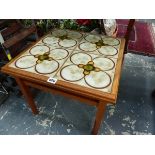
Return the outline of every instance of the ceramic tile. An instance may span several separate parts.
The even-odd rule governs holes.
[[[46,76],[53,77],[73,50],[78,44],[82,38],[83,36],[83,34],[79,32],[73,31],[63,30],[55,29],[52,31],[46,36],[41,40],[34,46],[30,49],[25,52],[22,56],[10,65],[10,67],[18,68],[23,70],[38,74],[42,74]]]
[[[96,35],[88,33],[86,34],[85,34],[83,38],[77,47],[76,50],[82,51],[87,53],[91,53],[99,55],[104,55],[102,56],[117,58],[118,56],[120,45],[121,40],[122,39],[118,38],[117,39],[101,35]]]
[[[83,33],[75,31],[63,30],[59,29],[55,29],[52,31],[39,42],[38,44],[45,45],[49,46],[51,49],[58,48],[72,49],[73,50],[79,43],[83,37]]]
[[[37,74],[41,74],[49,77],[53,77],[68,57],[72,51],[73,50],[68,50],[61,48],[57,48],[50,50],[51,49],[47,46],[43,45],[36,45],[29,50],[28,50],[10,65],[10,67],[16,68],[22,70],[30,72]]]
[[[100,90],[106,92],[111,92],[113,80],[115,72],[115,68],[117,63],[117,59],[119,52],[120,43],[120,39],[111,38],[106,36],[96,35],[74,31],[66,30],[55,29],[47,35],[35,45],[28,50],[10,65],[10,67],[19,68],[17,69],[23,70],[37,74],[41,74],[45,76],[58,78],[56,79],[66,81],[73,83],[91,88]]]
[[[113,81],[115,70],[117,59],[113,58],[108,58],[106,57],[88,53],[76,51],[74,51],[67,60],[55,77],[56,78],[59,80],[65,81],[87,87],[94,89],[97,89],[104,92],[110,93],[111,91]]]

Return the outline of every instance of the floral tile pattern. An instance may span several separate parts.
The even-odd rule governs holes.
[[[62,80],[67,81],[81,85],[86,87],[98,89],[105,92],[110,92],[111,90],[112,82],[114,75],[115,70],[115,66],[117,59],[108,58],[101,56],[97,56],[99,55],[85,53],[77,51],[74,51],[74,54],[73,52],[68,60],[67,58],[67,60],[61,69],[55,77],[58,79]]]
[[[83,38],[79,45],[80,46],[77,46],[76,50],[79,50],[84,52],[96,54],[105,56],[106,57],[110,57],[117,58],[118,56],[120,43],[120,39],[116,38],[118,39],[111,38],[106,36],[101,35],[103,36],[101,36],[87,33]]]
[[[107,36],[94,35],[89,33],[83,33],[75,31],[55,29],[47,35],[35,45],[13,62],[10,66],[37,74],[41,74],[49,77],[53,77],[59,80],[67,81],[76,84],[88,87],[94,89],[98,89],[102,91],[110,93],[111,91],[118,55],[119,53],[120,39],[107,37]]]
[[[83,36],[84,35],[80,32],[65,30],[56,29],[53,31],[44,38],[39,42],[38,43],[38,44],[45,45],[49,46],[51,50],[52,49],[59,48],[71,49],[73,50],[78,43],[79,43]]]

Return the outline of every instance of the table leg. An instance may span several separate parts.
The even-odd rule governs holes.
[[[20,78],[15,78],[23,94],[29,105],[31,109],[34,114],[38,114],[38,111],[34,101],[33,98],[32,94],[28,86],[24,84]]]
[[[102,102],[99,102],[98,106],[97,104],[97,111],[94,125],[92,132],[93,135],[97,135],[99,129],[102,121],[103,116],[105,112],[106,106],[106,104]]]

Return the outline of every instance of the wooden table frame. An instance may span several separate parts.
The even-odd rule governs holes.
[[[37,114],[39,113],[33,99],[33,96],[30,90],[30,87],[36,88],[42,90],[53,93],[58,94],[69,97],[70,98],[76,99],[86,103],[92,106],[96,106],[97,110],[94,125],[92,130],[92,134],[96,135],[98,132],[102,119],[104,115],[107,103],[116,103],[117,96],[119,83],[120,76],[124,53],[125,39],[122,39],[121,42],[119,53],[117,60],[113,84],[111,93],[105,93],[97,90],[93,90],[82,86],[63,81],[58,80],[56,84],[51,84],[47,82],[48,77],[44,76],[45,75],[40,75],[36,77],[36,74],[29,72],[10,67],[9,66],[12,62],[25,52],[27,49],[25,50],[15,58],[2,68],[2,72],[12,75],[16,80],[23,94],[33,113],[33,114]],[[44,35],[38,42],[43,38],[45,37]]]

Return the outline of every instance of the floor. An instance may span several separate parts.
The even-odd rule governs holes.
[[[89,135],[93,124],[95,113],[95,107],[89,106],[81,103],[75,100],[68,99],[61,96],[57,96],[42,92],[38,92],[35,100],[36,100],[40,113],[39,115],[33,115],[27,105],[23,97],[18,97],[12,94],[10,96],[5,103],[0,106],[0,134],[3,135],[63,135],[69,134],[72,135]],[[99,132],[100,135],[126,135],[130,134],[134,135],[139,134],[155,134],[155,128],[154,124],[155,120],[155,99],[150,95],[155,88],[155,58],[128,53],[125,57],[121,78],[120,83],[118,96],[117,103],[115,106],[109,104],[107,107],[106,113]]]

